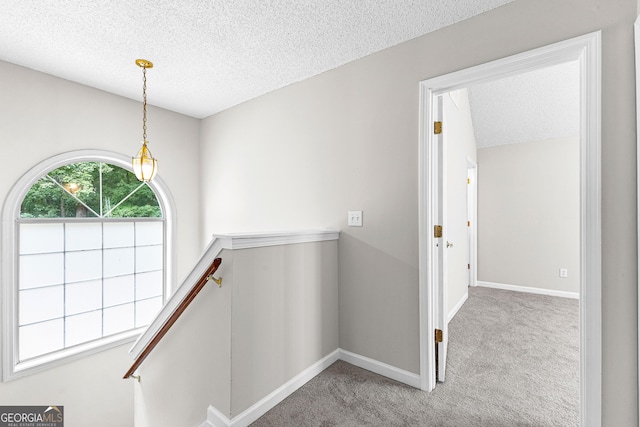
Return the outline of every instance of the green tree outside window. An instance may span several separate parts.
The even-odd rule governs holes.
[[[100,162],[84,162],[66,165],[49,172],[34,184],[26,195],[21,206],[20,218],[68,218],[72,217],[117,218],[148,217],[157,218],[163,215],[155,195],[148,185],[137,180],[133,173],[114,165]]]

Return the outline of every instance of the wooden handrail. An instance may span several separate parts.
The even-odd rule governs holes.
[[[215,273],[222,262],[222,258],[215,258],[211,265],[207,270],[200,278],[181,302],[177,308],[162,326],[152,339],[146,346],[123,377],[124,380],[132,377],[136,370],[142,363],[164,336],[198,294],[202,288],[206,285],[210,277]]]

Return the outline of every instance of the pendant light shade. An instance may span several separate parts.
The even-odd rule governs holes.
[[[142,147],[135,157],[132,160],[132,164],[134,172],[138,180],[146,182],[153,180],[157,171],[157,160],[152,155],[147,146],[147,141],[143,141]]]
[[[132,166],[135,174],[138,180],[145,182],[151,181],[155,176],[157,172],[157,160],[152,155],[147,146],[148,142],[146,138],[146,108],[147,104],[146,91],[146,68],[153,68],[153,64],[149,61],[142,59],[137,59],[136,64],[143,69],[143,135],[142,146],[136,156],[132,158]]]

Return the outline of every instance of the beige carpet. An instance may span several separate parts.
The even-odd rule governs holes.
[[[429,394],[340,361],[335,363],[255,422],[253,426],[488,426],[502,427],[525,426],[558,426],[567,427],[579,425],[579,302],[575,300],[483,288],[470,288],[469,299],[449,325],[450,335],[447,380]]]

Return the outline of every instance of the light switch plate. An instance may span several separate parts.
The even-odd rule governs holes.
[[[362,227],[363,223],[362,218],[362,211],[348,211],[348,226]]]

